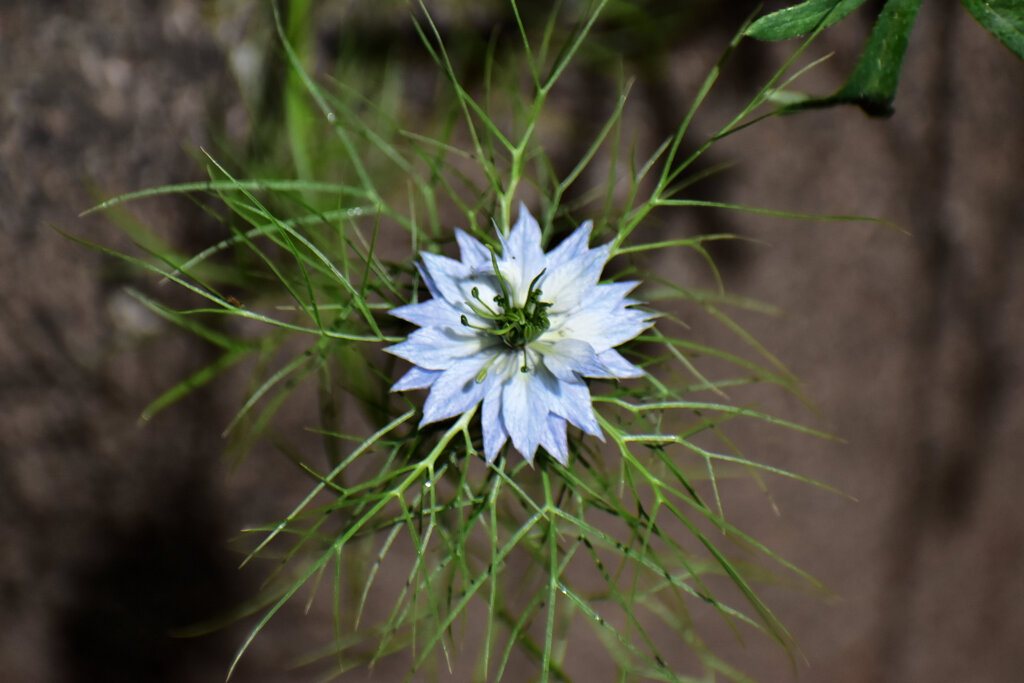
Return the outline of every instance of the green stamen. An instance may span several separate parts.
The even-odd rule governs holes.
[[[501,291],[493,300],[498,310],[494,309],[481,299],[478,287],[474,287],[471,291],[472,300],[467,300],[466,304],[475,315],[489,323],[489,327],[471,324],[466,315],[461,316],[461,321],[464,326],[501,337],[506,347],[523,352],[523,364],[519,370],[528,373],[526,347],[542,335],[550,326],[546,310],[553,304],[541,300],[542,291],[536,286],[546,273],[546,268],[537,274],[530,283],[527,290],[525,303],[521,306],[516,305],[509,286],[499,268],[496,255],[492,247],[490,251],[493,270]],[[478,374],[477,381],[482,381],[491,362]]]
[[[498,319],[501,314],[495,313],[480,297],[478,287],[473,287],[471,291],[472,297],[488,312],[489,316],[482,316],[485,317],[489,317],[492,319]],[[474,312],[477,312],[477,308],[473,307]],[[498,296],[493,299],[497,302]]]
[[[495,354],[481,369],[478,373],[475,378],[475,383],[479,384],[483,382],[486,377],[488,371],[495,361],[498,358],[499,354]]]

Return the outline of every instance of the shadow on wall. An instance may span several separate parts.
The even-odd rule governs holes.
[[[222,631],[194,638],[174,637],[174,633],[236,608],[247,595],[240,582],[237,564],[224,552],[225,530],[221,524],[211,523],[219,514],[203,482],[183,481],[157,496],[126,529],[100,521],[96,541],[100,546],[97,564],[85,567],[69,582],[76,600],[57,620],[64,680],[80,683],[196,680],[192,675],[225,669],[225,654],[238,645]]]

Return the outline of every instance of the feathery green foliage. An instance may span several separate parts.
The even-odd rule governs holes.
[[[796,214],[694,200],[683,193],[704,174],[694,165],[715,142],[756,121],[755,112],[773,99],[792,60],[730,121],[706,140],[684,146],[684,137],[743,30],[711,71],[673,134],[643,158],[624,129],[629,87],[624,84],[598,134],[569,172],[560,176],[539,140],[549,100],[575,62],[588,59],[588,41],[610,1],[587,4],[557,3],[545,17],[511,2],[514,35],[496,33],[478,47],[483,63],[467,64],[468,45],[454,51],[429,7],[422,4],[411,19],[424,49],[444,77],[431,95],[433,112],[410,117],[402,108],[403,67],[386,60],[374,73],[361,73],[339,60],[334,81],[309,74],[309,7],[296,2],[274,20],[286,65],[281,120],[287,171],[252,179],[207,155],[208,181],[145,190],[106,201],[95,210],[117,210],[126,202],[164,193],[195,197],[231,234],[189,258],[139,237],[144,256],[114,255],[187,289],[198,304],[181,311],[138,293],[145,306],[220,348],[220,358],[162,394],[143,413],[150,416],[242,362],[254,368],[244,402],[226,431],[239,453],[267,434],[279,407],[308,382],[318,387],[323,453],[291,453],[311,481],[311,490],[284,519],[254,530],[246,562],[267,561],[272,567],[255,626],[238,653],[239,659],[271,619],[300,594],[330,592],[336,637],[309,660],[335,674],[405,651],[411,677],[438,665],[461,666],[466,641],[480,644],[471,668],[475,680],[501,680],[516,660],[529,663],[541,681],[571,679],[573,643],[588,628],[622,680],[751,680],[707,647],[695,625],[698,612],[714,615],[739,635],[749,629],[764,633],[794,657],[794,640],[753,587],[776,572],[818,585],[814,580],[727,521],[723,482],[733,476],[777,475],[821,485],[744,455],[726,434],[729,422],[742,419],[823,438],[827,435],[731,401],[730,392],[763,382],[800,397],[797,380],[728,314],[729,308],[766,308],[718,291],[698,291],[650,270],[649,255],[686,248],[701,256],[722,285],[706,244],[730,236],[666,237],[644,231],[653,213],[700,207],[802,217]],[[524,197],[536,205],[547,242],[589,217],[599,238],[611,239],[619,273],[647,281],[639,296],[667,314],[624,352],[648,371],[644,379],[596,388],[595,407],[608,443],[571,436],[568,468],[542,456],[533,468],[513,457],[484,464],[474,409],[447,425],[417,429],[418,399],[388,393],[397,369],[379,350],[408,331],[386,311],[428,296],[414,265],[419,251],[439,251],[450,245],[454,217],[479,239],[495,245],[492,224],[510,226],[512,205]],[[670,311],[700,311],[733,332],[748,354],[713,348],[689,336]],[[463,78],[470,66],[484,74],[474,86]],[[351,581],[360,585],[355,604],[346,596]],[[344,433],[342,423],[364,429],[363,436]],[[344,400],[349,412],[339,420],[337,405]],[[370,610],[383,599],[389,610]]]

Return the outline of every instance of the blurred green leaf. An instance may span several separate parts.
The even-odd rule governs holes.
[[[961,0],[961,3],[983,27],[991,33],[1020,58],[1024,60],[1024,3],[1020,0]]]
[[[855,104],[870,116],[889,117],[894,111],[892,104],[898,84],[903,59],[916,16],[922,0],[888,0],[875,23],[866,45],[853,72],[840,90],[831,96],[820,98],[809,98],[786,107],[783,111],[790,112],[834,106],[838,104]]]
[[[802,3],[761,17],[747,29],[746,35],[762,40],[775,41],[799,37],[820,28],[828,27],[841,20],[864,3],[866,0],[807,0]]]

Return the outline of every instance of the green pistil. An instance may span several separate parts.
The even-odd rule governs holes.
[[[545,273],[546,269],[537,275],[529,285],[524,306],[518,306],[513,302],[510,290],[498,267],[495,253],[491,250],[492,263],[501,291],[493,300],[499,310],[495,310],[481,299],[477,287],[472,288],[472,300],[465,303],[479,317],[488,322],[489,326],[472,325],[464,314],[460,319],[464,326],[494,335],[500,336],[504,344],[511,349],[523,351],[523,365],[520,369],[524,372],[528,371],[526,364],[526,347],[542,335],[551,326],[546,311],[553,304],[541,301],[542,291],[535,287]],[[486,375],[487,367],[481,371],[481,375]],[[477,382],[482,381],[482,377],[478,377]]]
[[[544,270],[531,282],[524,307],[511,306],[505,298],[496,297],[496,302],[503,310],[501,330],[494,333],[501,335],[503,341],[509,348],[522,349],[542,335],[549,328],[550,324],[546,311],[553,304],[539,300],[543,292],[539,289],[535,289],[535,285],[544,272]]]

